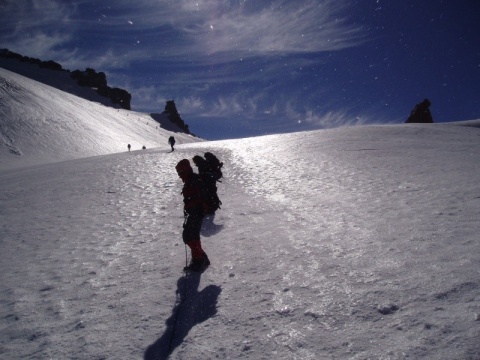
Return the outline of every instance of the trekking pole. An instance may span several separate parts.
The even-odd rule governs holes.
[[[185,243],[185,249],[186,259],[186,263],[185,267],[189,266],[188,265],[188,259],[187,250],[187,246]]]
[[[186,213],[184,209],[184,219],[183,228],[185,228],[187,222],[188,216],[187,211]],[[187,249],[187,245],[188,244],[184,243],[185,247],[185,251],[186,263],[185,267],[189,266],[188,265],[188,260]]]

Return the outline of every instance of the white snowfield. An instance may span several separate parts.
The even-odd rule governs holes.
[[[225,141],[179,144],[171,154],[167,144],[157,148],[119,153],[34,166],[0,169],[0,359],[431,359],[480,359],[480,121],[454,124],[367,126]],[[183,220],[181,186],[173,166],[179,161],[207,151],[215,153],[224,163],[224,179],[217,185],[223,205],[214,219],[205,219],[201,241],[213,264],[202,274],[183,274],[187,254],[181,238]]]

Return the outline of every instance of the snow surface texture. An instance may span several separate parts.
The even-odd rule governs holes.
[[[480,359],[480,251],[478,234],[480,213],[479,163],[480,129],[450,125],[405,125],[361,127],[218,142],[181,145],[174,153],[156,149],[72,161],[0,172],[1,200],[1,253],[0,354],[1,358],[70,359],[164,359],[171,349],[171,359],[247,358],[252,359]],[[218,187],[223,206],[213,221],[204,223],[203,244],[213,264],[205,273],[184,275],[185,249],[181,240],[182,209],[181,184],[173,169],[178,160],[213,150],[225,163],[224,180]]]
[[[0,359],[149,359],[387,359],[480,359],[480,181],[480,131],[478,121],[449,125],[368,126],[227,141],[181,144],[170,154],[165,137],[161,148],[125,152],[127,137],[121,139],[121,153],[25,167],[36,161],[58,161],[65,140],[74,142],[105,130],[104,136],[120,133],[101,122],[113,112],[45,88],[60,102],[43,110],[41,103],[28,104],[31,110],[48,113],[48,142],[41,142],[44,132],[33,128],[27,130],[39,142],[23,142],[24,127],[12,130],[2,124],[2,133],[14,134],[22,155],[1,152],[0,182]],[[212,150],[225,164],[219,195],[224,204],[214,219],[205,219],[201,240],[213,264],[203,274],[183,274],[186,251],[181,239],[183,217],[180,181],[173,170],[177,161]],[[76,115],[86,107],[98,109],[100,116],[88,127],[78,126],[73,137],[61,129],[68,105]],[[18,93],[33,92],[39,83],[25,83]],[[19,155],[25,166],[14,168],[7,159]],[[2,80],[17,86],[11,75],[2,70]],[[86,149],[79,147],[76,157],[89,156]]]

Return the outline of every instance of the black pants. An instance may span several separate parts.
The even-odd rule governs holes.
[[[182,237],[185,244],[191,241],[200,240],[200,233],[204,216],[203,212],[195,212],[186,215],[184,224],[183,225],[183,230]]]

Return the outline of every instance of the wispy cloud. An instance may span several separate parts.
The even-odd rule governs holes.
[[[364,114],[356,114],[354,110],[340,109],[332,111],[324,111],[312,108],[305,108],[304,105],[294,101],[283,101],[283,99],[275,99],[268,103],[260,93],[253,97],[246,97],[240,94],[229,95],[221,96],[208,103],[198,97],[180,98],[176,103],[186,117],[209,118],[239,118],[249,122],[262,121],[268,118],[277,118],[277,127],[285,126],[291,129],[296,124],[304,128],[316,129],[331,128],[346,126],[360,125],[368,123],[375,123],[375,117]]]
[[[292,129],[319,129],[358,125],[380,122],[386,122],[381,116],[373,116],[374,110],[370,113],[360,112],[352,107],[339,108],[332,104],[326,107],[321,106],[324,99],[320,98],[317,104],[313,103],[306,104],[298,98],[301,94],[293,95],[289,98],[284,96],[275,97],[269,92],[260,91],[254,92],[248,92],[239,90],[219,95],[202,96],[196,95],[181,94],[173,99],[182,116],[187,122],[191,119],[229,119],[235,122],[240,120],[246,123],[267,125],[268,121],[273,130]],[[162,112],[166,100],[172,100],[165,88],[159,88],[150,86],[137,88],[133,91],[136,103],[139,108],[156,106],[156,112]]]
[[[142,29],[168,27],[178,40],[175,48],[169,53],[176,56],[215,56],[222,62],[272,54],[282,54],[333,51],[357,45],[362,39],[362,31],[348,23],[344,17],[347,2],[339,0],[263,1],[203,0],[194,1],[188,0],[179,0],[175,2],[167,1],[157,1],[154,8],[151,1],[143,1],[129,17],[139,20],[132,20],[135,27]],[[120,23],[125,23],[130,20],[124,18]]]
[[[59,45],[63,44],[71,40],[70,34],[54,33],[47,33],[38,31],[30,33],[28,37],[23,37],[13,43],[4,43],[3,47],[12,49],[21,54],[27,54],[42,59],[49,60],[53,58],[60,60],[72,55],[69,51],[58,49]]]
[[[198,14],[189,18],[185,16],[187,12],[193,15],[195,8],[190,1],[182,1],[183,19],[187,19],[187,25],[182,28],[192,42],[196,52],[206,54],[232,53],[238,56],[247,57],[280,53],[297,53],[316,52],[337,50],[352,46],[359,40],[359,30],[349,25],[341,17],[341,13],[345,8],[345,4],[340,1],[327,1],[308,0],[306,1],[272,1],[254,2],[210,1],[199,1],[196,7]]]
[[[2,13],[2,22],[0,29],[4,34],[8,29],[9,36],[16,36],[27,35],[37,32],[46,28],[55,28],[60,29],[62,24],[70,18],[75,13],[76,9],[75,3],[67,3],[56,0],[31,0],[27,1],[3,0],[0,6]]]
[[[179,106],[182,110],[182,112],[191,116],[194,115],[198,117],[208,118],[211,117],[219,118],[224,117],[241,117],[247,119],[254,119],[261,107],[259,104],[259,99],[254,97],[248,97],[240,93],[232,93],[234,94],[219,96],[214,99],[207,102],[198,97],[180,98],[178,101]]]
[[[62,25],[74,12],[74,6],[69,5],[53,0],[36,0],[26,1],[4,0],[0,6],[0,24],[0,32],[2,36],[2,42],[8,44],[16,44],[19,48],[31,49],[29,52],[43,54],[54,48],[67,42],[71,39],[71,32],[64,28],[62,29]]]
[[[2,6],[3,14],[8,14],[0,28],[3,35],[7,35],[11,42],[28,44],[27,38],[37,38],[37,46],[44,54],[49,49],[57,51],[63,45],[72,47],[71,41],[81,38],[83,34],[96,32],[95,41],[106,41],[105,51],[120,53],[122,44],[133,46],[135,37],[140,45],[149,50],[142,53],[146,57],[153,56],[210,57],[215,54],[215,61],[229,61],[271,54],[307,53],[338,50],[356,45],[361,39],[360,31],[343,19],[346,2],[339,0],[261,1],[203,0],[154,1],[146,0],[129,1],[123,0],[97,2],[93,1],[65,2],[57,0],[37,0],[23,1],[7,0]],[[166,36],[170,37],[169,46],[165,41]],[[73,46],[83,47],[81,41]],[[158,46],[164,47],[162,54]],[[131,42],[124,40],[131,38]]]

